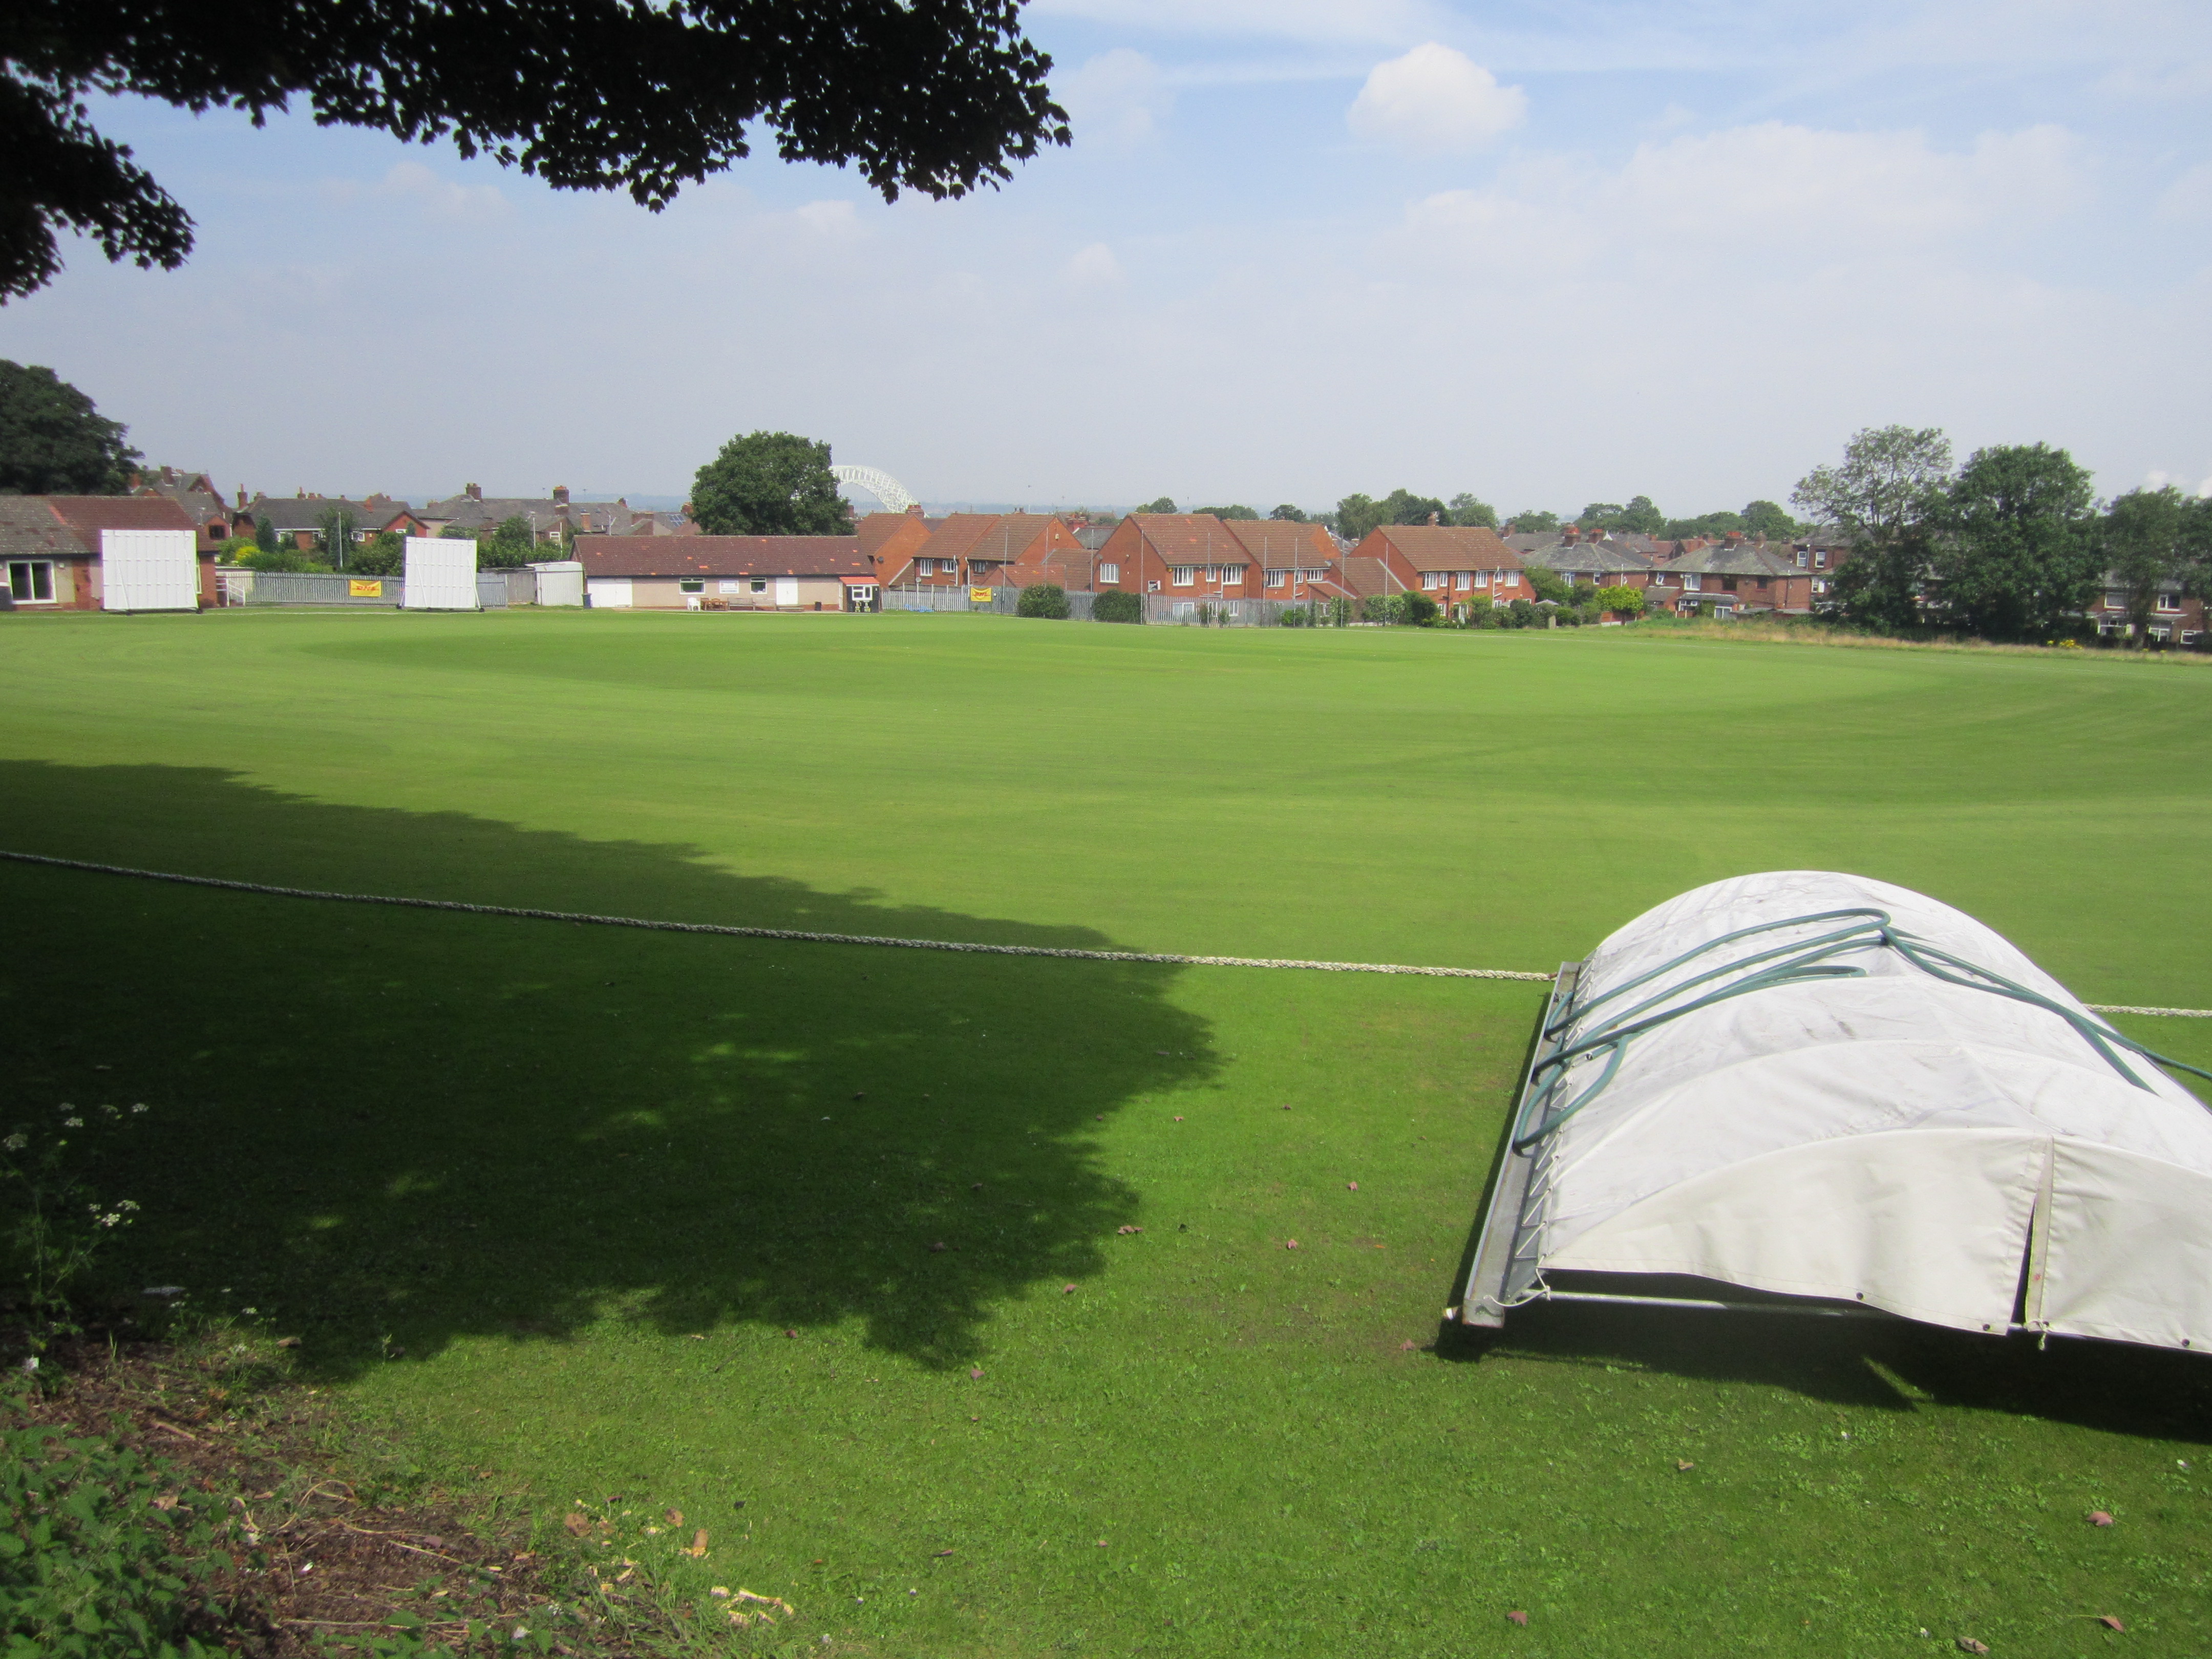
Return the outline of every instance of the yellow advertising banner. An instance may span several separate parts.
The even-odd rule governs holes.
[[[971,604],[984,605],[994,603],[994,590],[988,586],[971,586],[969,592]]]
[[[355,598],[381,598],[383,585],[381,580],[355,579],[349,581],[349,596]]]

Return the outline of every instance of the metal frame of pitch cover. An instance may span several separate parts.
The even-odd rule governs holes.
[[[1534,1084],[1538,1069],[1562,1047],[1565,1033],[1559,1014],[1572,1006],[1586,962],[1565,962],[1558,972],[1538,1025],[1537,1036],[1501,1148],[1499,1166],[1460,1299],[1444,1313],[1447,1320],[1475,1329],[1500,1329],[1511,1309],[1537,1301],[1668,1308],[1703,1311],[1778,1314],[1895,1322],[1899,1316],[1858,1304],[1779,1297],[1754,1300],[1610,1291],[1555,1286],[1545,1281],[1540,1259],[1540,1230],[1531,1223],[1532,1203],[1542,1196],[1559,1139],[1548,1134],[1518,1150],[1537,1127],[1526,1121],[1545,1094]],[[1603,1274],[1577,1275],[1576,1279],[1603,1279]]]

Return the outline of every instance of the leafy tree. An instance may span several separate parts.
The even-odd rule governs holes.
[[[403,571],[404,563],[404,545],[403,538],[396,532],[387,530],[379,533],[355,551],[351,559],[350,569],[361,574],[380,576],[397,574]]]
[[[1623,504],[1594,501],[1585,506],[1575,522],[1584,529],[1609,527],[1626,509]]]
[[[255,522],[254,539],[258,548],[264,552],[276,551],[277,545],[277,535],[272,520],[264,515],[258,518]]]
[[[1794,519],[1777,503],[1764,500],[1755,500],[1747,503],[1741,514],[1741,526],[1748,535],[1763,537],[1771,541],[1788,541],[1796,534],[1797,526]]]
[[[2138,488],[2112,500],[2103,519],[2099,531],[2108,577],[2126,597],[2130,644],[2146,643],[2158,593],[2168,582],[2187,576],[2184,535],[2188,504],[2178,489],[2169,485],[2157,490]]]
[[[1642,535],[1656,535],[1662,530],[1666,521],[1663,515],[1647,495],[1638,495],[1607,520],[1604,527]]]
[[[1632,615],[1639,615],[1645,610],[1645,596],[1643,589],[1632,585],[1623,584],[1599,588],[1595,597],[1596,603],[1602,610]]]
[[[692,513],[702,532],[712,534],[848,534],[852,518],[830,470],[831,446],[787,433],[759,431],[728,441],[714,460],[698,470],[692,491]]]
[[[1516,533],[1541,534],[1557,532],[1560,527],[1560,518],[1554,511],[1530,510],[1515,514],[1509,521]]]
[[[1176,504],[1171,497],[1164,495],[1152,501],[1133,510],[1137,513],[1146,514],[1164,514],[1171,515],[1178,513]]]
[[[125,425],[99,416],[91,398],[58,378],[52,368],[0,360],[0,494],[121,495],[130,488],[130,469],[143,458],[125,443]],[[0,133],[7,131],[5,106],[0,104]],[[0,41],[7,38],[7,29],[0,27]],[[0,223],[12,216],[0,211]]]
[[[2201,497],[2185,503],[2182,514],[2181,546],[2185,592],[2212,603],[2212,497]]]
[[[1462,491],[1453,497],[1449,502],[1445,521],[1451,525],[1498,529],[1499,520],[1495,509],[1469,492]]]
[[[1838,607],[1852,618],[1890,628],[1909,628],[1919,623],[1919,597],[1932,553],[1934,523],[1945,509],[1942,491],[1952,469],[1952,447],[1942,431],[1894,426],[1863,429],[1850,441],[1839,466],[1819,465],[1796,483],[1791,501],[1814,514],[1816,523],[1834,526],[1850,538],[1850,556],[1835,577]]]
[[[1376,503],[1365,494],[1355,493],[1340,499],[1335,510],[1334,530],[1346,540],[1357,544],[1383,520]]]
[[[2084,608],[2100,582],[2105,558],[2092,515],[2093,479],[2065,451],[2039,443],[1989,447],[1974,453],[1948,486],[1933,567],[1943,605],[1953,618],[1984,636],[2001,639],[2041,638],[2072,628],[2071,615]]]
[[[1271,521],[1301,523],[1309,522],[1308,515],[1300,508],[1292,504],[1285,503],[1276,506],[1268,515]]]
[[[656,212],[680,191],[747,155],[746,127],[758,122],[774,132],[781,159],[852,166],[889,201],[903,187],[943,199],[1011,178],[1009,164],[1070,140],[1066,116],[1047,88],[1051,61],[1020,33],[1018,0],[691,0],[691,4],[589,4],[586,0],[485,0],[464,7],[428,0],[273,0],[239,8],[158,0],[118,4],[27,0],[0,22],[0,130],[6,133],[8,208],[0,217],[0,298],[31,293],[58,270],[58,229],[77,230],[98,241],[110,259],[175,269],[193,246],[190,216],[118,144],[90,125],[88,93],[141,94],[199,112],[219,106],[246,110],[258,125],[301,95],[319,125],[380,129],[409,143],[451,134],[464,157],[483,152],[562,189],[623,189]]]
[[[334,569],[343,570],[347,565],[347,556],[350,550],[356,520],[350,510],[343,507],[333,507],[325,510],[319,517],[318,543],[325,562]]]
[[[1662,538],[1672,541],[1694,538],[1719,539],[1729,532],[1745,530],[1746,526],[1742,515],[1726,510],[1718,510],[1692,518],[1668,520],[1657,533]]]
[[[1569,583],[1555,572],[1540,566],[1531,565],[1526,567],[1523,573],[1538,599],[1562,605],[1573,604],[1572,593]]]
[[[1394,490],[1376,506],[1383,515],[1378,522],[1392,525],[1419,525],[1435,521],[1440,524],[1447,522],[1445,504],[1440,499],[1418,496],[1401,487]]]
[[[489,536],[477,539],[478,569],[501,569],[523,568],[539,556],[531,521],[520,515],[513,515],[499,522]]]
[[[1196,507],[1191,510],[1195,514],[1210,514],[1221,520],[1256,520],[1261,517],[1255,510],[1242,505],[1231,505],[1224,507]]]

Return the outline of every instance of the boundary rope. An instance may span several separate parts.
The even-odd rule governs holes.
[[[1110,951],[954,941],[656,920],[423,898],[304,889],[132,867],[0,849],[0,860],[162,882],[282,896],[669,932],[956,952],[1176,965],[1247,968],[1525,981],[1551,983],[1557,975],[1535,971]],[[2123,1005],[2082,1005],[2094,1012],[2212,1019],[2212,1010]]]
[[[1270,959],[951,941],[635,918],[432,899],[304,889],[123,866],[0,849],[0,860],[190,885],[283,896],[669,932],[956,952],[1158,964],[1249,968],[1550,982],[1553,974],[1513,970],[1291,959]]]

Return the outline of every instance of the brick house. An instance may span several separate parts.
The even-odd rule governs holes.
[[[1333,536],[1320,524],[1272,520],[1224,520],[1220,521],[1261,570],[1260,597],[1272,600],[1300,603],[1355,597],[1340,567],[1340,555]]]
[[[631,532],[635,517],[625,501],[573,503],[567,486],[556,486],[549,496],[539,498],[486,497],[478,484],[471,482],[459,495],[427,502],[419,515],[427,528],[413,533],[437,536],[450,526],[479,537],[486,536],[507,519],[520,517],[531,525],[534,540],[543,543],[564,542],[570,535],[596,535]]]
[[[118,496],[0,496],[0,568],[5,571],[0,591],[15,611],[97,610],[101,607],[101,531],[106,530],[198,530],[191,514],[179,501],[161,493]],[[203,608],[219,603],[212,552],[203,545],[198,551],[198,602]]]
[[[133,475],[131,495],[164,496],[177,502],[194,521],[200,551],[211,553],[235,532],[236,512],[226,505],[209,475],[164,465],[151,472]],[[240,499],[241,508],[245,501],[241,489]]]
[[[2179,579],[2169,579],[2160,585],[2148,627],[2150,641],[2164,644],[2199,647],[2204,644],[2205,603],[2202,599],[2185,594]],[[2127,640],[2131,631],[2126,594],[2109,572],[2103,587],[2094,597],[2084,614],[2100,638]]]
[[[856,536],[597,536],[578,538],[572,551],[583,568],[587,604],[600,609],[786,611],[854,611],[876,609],[881,586]]]
[[[1646,586],[1646,610],[1674,609],[1680,614],[1695,614],[1706,604],[1719,616],[1763,612],[1803,616],[1813,614],[1830,588],[1828,576],[1798,564],[1794,550],[1747,541],[1741,532],[1729,532],[1723,540],[1688,550],[1652,569]]]
[[[992,586],[1054,578],[1041,574],[1024,579],[1016,574],[1024,570],[1041,572],[1049,564],[1064,573],[1078,566],[1087,570],[1090,556],[1065,521],[1056,516],[1019,513],[1001,514],[957,514],[946,517],[920,550],[915,562],[933,567],[919,580],[942,585]]]
[[[1346,574],[1361,595],[1418,592],[1444,607],[1484,597],[1499,604],[1534,597],[1523,573],[1522,557],[1494,531],[1481,526],[1450,526],[1434,524],[1378,526],[1344,560]]]
[[[855,530],[862,553],[868,558],[872,571],[884,587],[908,585],[915,580],[915,556],[945,520],[927,518],[918,502],[902,513],[874,512],[860,520]]]
[[[292,498],[271,498],[258,495],[249,503],[243,503],[233,516],[237,534],[256,534],[259,520],[267,519],[276,537],[301,551],[314,551],[320,544],[324,516],[334,510],[343,511],[354,520],[349,540],[358,546],[388,531],[404,537],[435,535],[438,532],[405,501],[377,494],[360,500],[326,497],[301,492]]]
[[[1125,516],[1098,550],[1095,581],[1097,591],[1118,591],[1162,596],[1172,602],[1220,604],[1263,597],[1259,566],[1223,521],[1212,514],[1134,514]]]
[[[1581,583],[1603,586],[1644,586],[1659,559],[1642,548],[1610,538],[1585,538],[1571,528],[1561,537],[1522,553],[1524,564],[1547,568],[1571,584]],[[1670,545],[1665,556],[1674,556]]]

